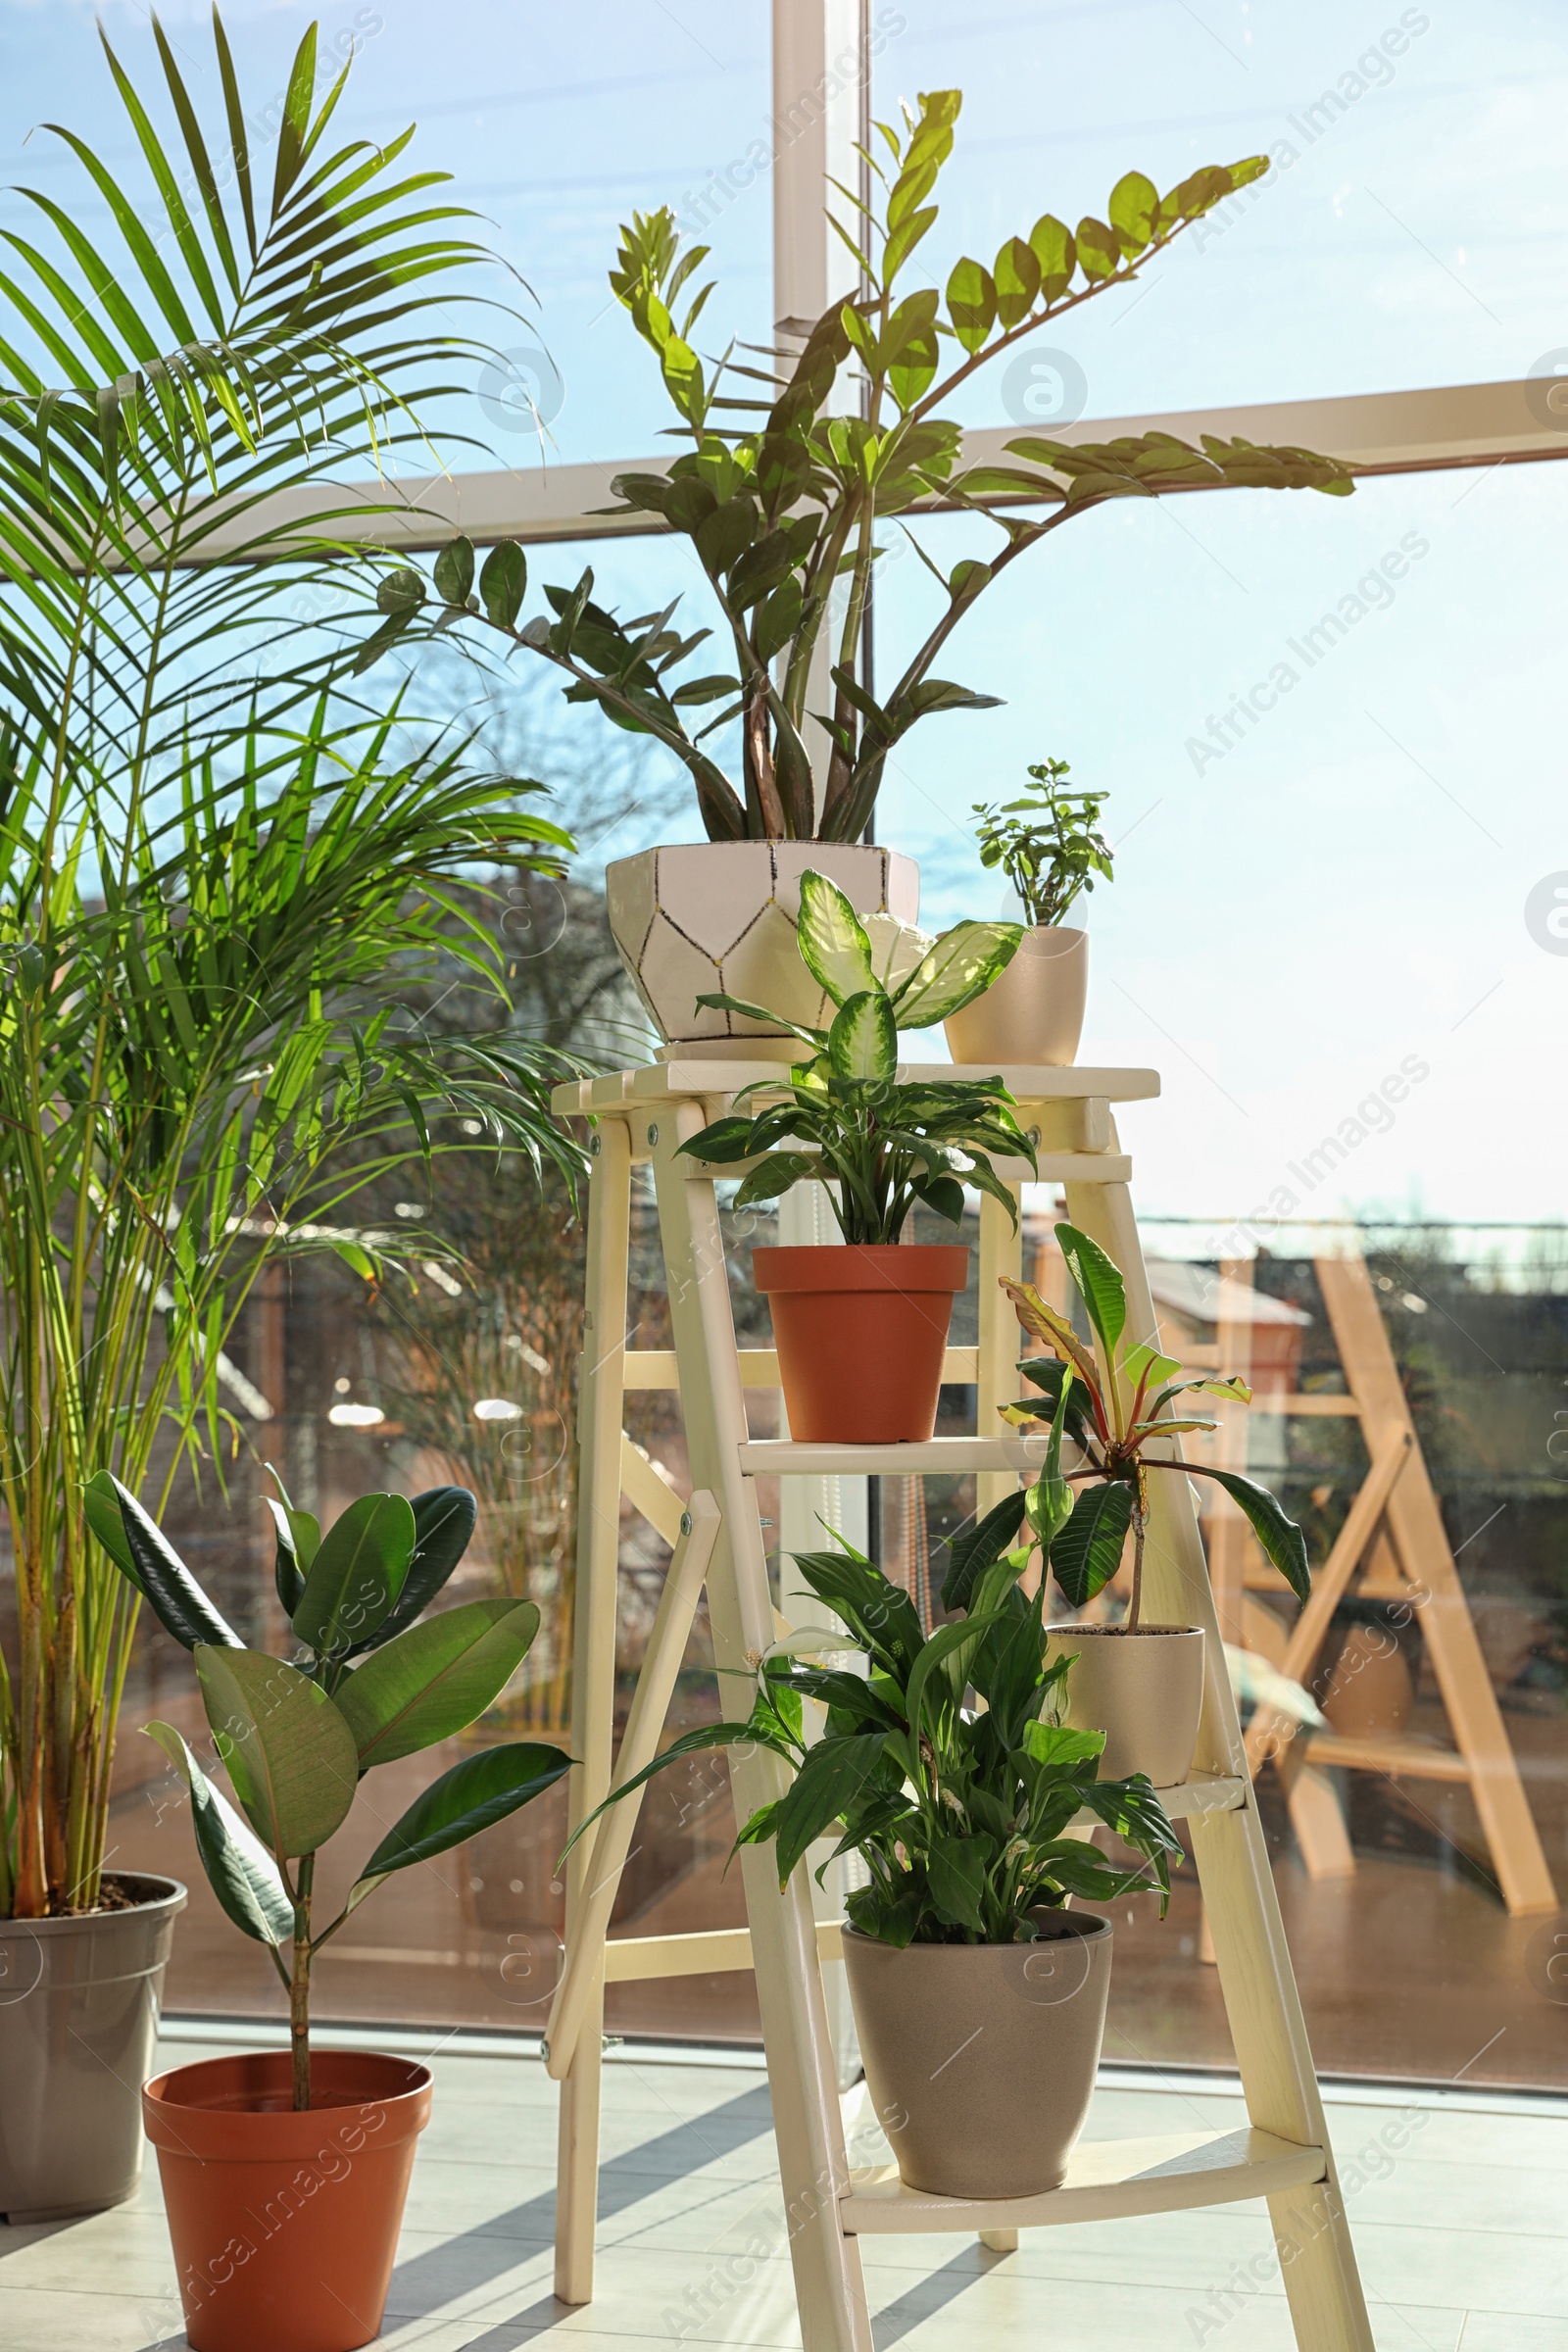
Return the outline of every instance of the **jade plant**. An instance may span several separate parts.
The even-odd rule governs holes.
[[[1034,927],[1055,926],[1062,920],[1080,894],[1093,893],[1095,876],[1112,879],[1113,852],[1100,829],[1100,811],[1110,795],[1104,791],[1072,791],[1061,788],[1070,768],[1066,760],[1049,760],[1027,769],[1037,789],[1004,805],[973,805],[981,865],[988,870],[1000,867],[1023,904],[1027,923]]]
[[[236,1814],[173,1725],[155,1721],[144,1727],[187,1781],[198,1854],[217,1900],[234,1926],[265,1947],[289,1996],[294,2109],[311,2108],[310,1995],[314,1957],[389,1876],[453,1849],[542,1794],[570,1769],[558,1746],[523,1742],[486,1746],[440,1775],[392,1825],[362,1863],[337,1913],[323,1927],[313,1916],[317,1856],[349,1816],[359,1783],[368,1773],[459,1735],[498,1698],[529,1648],[540,1622],[536,1605],[510,1598],[481,1599],[423,1616],[462,1559],[475,1523],[475,1498],[462,1488],[440,1487],[409,1498],[380,1492],[354,1500],[323,1534],[316,1518],[282,1499],[269,1502],[276,1525],[275,1587],[297,1645],[293,1660],[244,1646],[137,1499],[108,1472],[97,1473],[84,1494],[88,1520],[108,1554],[174,1639],[190,1650],[215,1748],[240,1805]]]
[[[870,1882],[845,1898],[851,1927],[890,1945],[1034,1942],[1070,1896],[1109,1902],[1135,1891],[1158,1889],[1163,1915],[1177,1839],[1147,1777],[1096,1780],[1105,1736],[1054,1723],[1070,1659],[1046,1661],[1042,1589],[1027,1600],[1018,1582],[1027,1554],[1013,1553],[973,1567],[955,1605],[963,1613],[925,1637],[911,1597],[840,1538],[840,1550],[795,1556],[801,1579],[848,1629],[818,1626],[797,1632],[758,1660],[756,1696],[749,1717],[688,1733],[609,1800],[612,1803],[681,1758],[708,1748],[754,1744],[778,1757],[791,1775],[787,1791],[750,1816],[736,1845],[772,1843],[781,1888],[815,1840],[838,1830],[835,1855],[854,1851],[865,1863]],[[1118,1868],[1072,1827],[1084,1814],[1113,1830],[1142,1859],[1135,1869]],[[865,1652],[864,1673],[814,1661],[854,1647]],[[827,1709],[821,1736],[805,1740],[804,1701]]]
[[[663,471],[624,472],[612,481],[621,514],[645,513],[684,538],[711,595],[722,650],[688,663],[716,632],[675,623],[678,602],[625,620],[594,600],[594,574],[543,590],[550,612],[521,619],[528,571],[520,545],[493,549],[474,587],[474,547],[460,537],[435,561],[433,609],[420,571],[401,564],[381,580],[382,624],[360,655],[366,665],[411,630],[446,629],[469,616],[546,658],[567,678],[566,700],[594,704],[616,725],[653,736],[687,766],[710,838],[861,840],[893,747],[925,718],[997,701],[934,672],[956,627],[995,579],[1054,530],[1110,500],[1227,485],[1348,493],[1349,468],[1311,451],[1204,436],[1200,451],[1161,432],[1071,445],[1030,435],[1005,443],[1009,465],[963,466],[960,425],[942,411],[973,376],[1040,329],[1134,281],[1192,223],[1269,169],[1266,156],[1196,170],[1162,194],[1142,172],[1127,172],[1110,191],[1105,220],[1083,218],[1075,231],[1050,213],[1004,241],[990,265],[965,255],[942,286],[907,284],[910,260],[937,222],[936,181],[953,150],[962,92],[941,89],[876,131],[867,151],[871,207],[839,189],[847,214],[833,223],[851,250],[863,292],[834,303],[792,343],[700,356],[693,336],[712,285],[695,283],[709,248],[682,246],[669,210],[632,216],[609,283],[657,364],[686,447]],[[863,643],[874,565],[889,550],[878,528],[934,504],[962,509],[996,537],[985,558],[967,553],[945,571],[908,536],[934,582],[935,617],[879,693],[871,691]],[[733,727],[732,777],[708,746]],[[823,636],[832,695],[816,679]]]
[[[1022,1497],[1007,1497],[974,1527],[944,1587],[944,1602],[951,1607],[967,1580],[1003,1556],[1026,1563],[1036,1544],[1070,1605],[1080,1609],[1117,1573],[1129,1529],[1133,1537],[1132,1586],[1125,1630],[1135,1633],[1140,1623],[1150,1476],[1205,1477],[1219,1484],[1245,1513],[1267,1559],[1304,1604],[1310,1594],[1310,1578],[1303,1533],[1266,1489],[1237,1472],[1152,1455],[1150,1446],[1183,1434],[1214,1430],[1212,1419],[1169,1413],[1175,1398],[1196,1392],[1246,1404],[1252,1393],[1243,1378],[1181,1377],[1181,1363],[1145,1341],[1121,1349],[1126,1328],[1126,1288],[1115,1262],[1089,1237],[1063,1221],[1054,1232],[1101,1354],[1031,1286],[1002,1281],[1025,1332],[1046,1342],[1054,1353],[1018,1366],[1042,1396],[999,1407],[1005,1421],[1028,1434],[1050,1434],[1044,1469]],[[1080,1449],[1081,1466],[1061,1471],[1063,1437]],[[1026,1518],[1031,1540],[1016,1551],[1021,1517]]]
[[[804,1180],[823,1182],[847,1244],[894,1245],[916,1200],[956,1225],[963,1216],[965,1182],[1002,1202],[1016,1225],[1014,1197],[990,1164],[993,1152],[1036,1165],[1033,1146],[1012,1115],[1012,1098],[999,1078],[976,1080],[898,1080],[898,1030],[945,1020],[987,988],[1014,952],[1021,934],[1017,925],[964,922],[933,944],[901,935],[909,967],[898,976],[901,941],[894,940],[888,972],[877,972],[868,931],[843,892],[810,870],[802,879],[798,941],[803,960],[837,1011],[828,1029],[812,1028],[724,995],[702,996],[697,1002],[777,1025],[812,1050],[786,1073],[744,1087],[734,1100],[760,1099],[760,1107],[719,1118],[680,1148],[686,1154],[717,1167],[754,1160],[736,1195],[737,1208],[776,1200]]]

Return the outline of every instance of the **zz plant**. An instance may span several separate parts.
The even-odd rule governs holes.
[[[1003,1281],[1024,1330],[1052,1348],[1049,1357],[1026,1360],[1019,1367],[1042,1396],[999,1408],[1013,1427],[1050,1438],[1045,1468],[1021,1499],[1032,1541],[1019,1553],[1012,1550],[1020,1523],[1019,1498],[1008,1498],[984,1517],[955,1553],[943,1595],[946,1606],[958,1605],[973,1581],[1003,1555],[1026,1561],[1036,1543],[1068,1602],[1080,1609],[1117,1573],[1129,1528],[1135,1542],[1127,1632],[1139,1629],[1150,1474],[1211,1478],[1239,1503],[1268,1559],[1303,1604],[1310,1595],[1310,1578],[1303,1533],[1266,1489],[1237,1473],[1150,1453],[1151,1445],[1182,1434],[1213,1430],[1212,1419],[1169,1415],[1175,1398],[1195,1392],[1250,1403],[1252,1391],[1243,1378],[1182,1378],[1179,1361],[1143,1341],[1121,1350],[1126,1325],[1125,1286],[1115,1262],[1089,1237],[1065,1222],[1054,1231],[1101,1353],[1042,1298],[1034,1286]],[[1081,1466],[1061,1471],[1063,1438],[1080,1449]]]
[[[1347,466],[1304,450],[1205,437],[1200,451],[1163,432],[1070,446],[1030,435],[1006,443],[1007,466],[963,466],[960,426],[942,412],[973,375],[1041,328],[1131,282],[1192,223],[1269,168],[1265,156],[1197,170],[1163,194],[1139,171],[1115,183],[1103,219],[1083,218],[1075,231],[1050,213],[1004,241],[992,263],[960,258],[944,286],[907,284],[908,264],[937,221],[936,182],[953,150],[962,92],[924,94],[899,124],[878,124],[866,159],[874,200],[833,223],[853,253],[862,290],[800,328],[805,342],[700,357],[695,328],[712,288],[695,281],[709,248],[683,250],[667,208],[625,224],[611,286],[657,364],[686,446],[666,470],[615,476],[616,513],[654,514],[686,541],[717,607],[719,651],[687,664],[715,631],[675,625],[677,603],[625,620],[594,600],[594,574],[543,591],[550,612],[521,621],[527,567],[519,545],[493,550],[473,590],[474,548],[461,538],[436,562],[437,629],[470,614],[550,661],[566,678],[566,700],[594,704],[616,725],[657,738],[688,768],[710,838],[861,840],[892,750],[923,718],[996,701],[934,672],[951,635],[992,582],[1054,530],[1110,500],[1225,485],[1350,491]],[[888,551],[877,529],[934,502],[970,511],[1001,542],[943,570],[909,538],[935,583],[936,617],[878,697],[864,673],[862,636],[875,562]],[[401,566],[382,583],[383,626],[363,651],[368,662],[418,621],[426,585],[419,571]],[[709,745],[732,726],[738,774],[728,774]],[[813,682],[824,632],[832,695]],[[1002,511],[988,502],[1023,499],[1044,515]]]
[[[724,1116],[682,1146],[683,1152],[712,1165],[754,1161],[735,1196],[738,1208],[774,1200],[808,1178],[823,1181],[847,1244],[893,1245],[917,1200],[956,1225],[962,1219],[965,1181],[1004,1203],[1016,1224],[1013,1197],[990,1164],[992,1151],[1035,1164],[1033,1147],[1011,1113],[1012,1099],[1000,1079],[898,1081],[898,1029],[942,1021],[987,988],[1016,950],[1018,926],[965,922],[932,945],[906,931],[893,945],[887,977],[876,970],[869,934],[842,890],[810,870],[803,877],[798,937],[802,957],[836,1010],[830,1028],[816,1030],[723,995],[703,996],[697,1002],[778,1024],[813,1050],[787,1074],[743,1088],[735,1101],[763,1097],[760,1109]],[[901,952],[913,965],[896,978]]]
[[[172,1724],[155,1721],[144,1727],[188,1782],[198,1855],[220,1907],[240,1932],[264,1945],[289,1995],[294,2109],[310,2109],[310,1989],[314,1958],[387,1877],[458,1846],[546,1791],[569,1770],[569,1759],[554,1744],[490,1745],[444,1772],[391,1826],[360,1867],[339,1912],[323,1927],[313,1916],[317,1854],[345,1823],[364,1775],[460,1734],[498,1698],[529,1648],[540,1622],[536,1605],[510,1598],[480,1599],[423,1616],[462,1559],[475,1523],[475,1497],[459,1487],[434,1488],[412,1498],[380,1493],[357,1498],[327,1530],[284,1499],[270,1503],[276,1526],[275,1585],[298,1646],[293,1662],[242,1644],[150,1516],[118,1480],[101,1470],[86,1489],[86,1516],[106,1551],[172,1637],[191,1652],[213,1740],[242,1810],[236,1814]]]
[[[773,1843],[780,1887],[816,1839],[838,1829],[834,1855],[855,1851],[868,1867],[870,1884],[848,1894],[845,1910],[856,1931],[890,1944],[1032,1942],[1070,1895],[1102,1901],[1157,1887],[1163,1915],[1177,1839],[1148,1779],[1096,1780],[1104,1735],[1054,1723],[1069,1660],[1044,1661],[1043,1588],[1027,1600],[1017,1583],[1028,1553],[995,1558],[971,1578],[957,1618],[925,1637],[910,1596],[841,1539],[840,1550],[795,1556],[801,1578],[849,1629],[814,1627],[793,1635],[758,1661],[756,1697],[749,1718],[688,1733],[608,1801],[612,1803],[681,1758],[707,1748],[755,1744],[779,1757],[791,1776],[787,1791],[750,1816],[736,1845]],[[1118,1869],[1071,1827],[1085,1814],[1112,1829],[1142,1859],[1137,1869]],[[847,1647],[864,1650],[865,1674],[809,1661]],[[806,1741],[804,1702],[827,1709],[821,1737]]]

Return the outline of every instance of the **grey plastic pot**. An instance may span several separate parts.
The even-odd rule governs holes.
[[[134,2193],[142,2162],[141,2085],[151,2073],[172,1921],[188,1899],[182,1884],[157,1875],[116,1873],[120,1885],[139,1897],[133,1908],[34,1920],[0,1919],[0,2216],[13,2223],[69,2217],[118,2204]]]
[[[1042,1941],[1005,1944],[912,1944],[902,1950],[846,1929],[842,1943],[868,2088],[906,2185],[932,2193],[966,2198],[1014,2198],[1056,2188],[1088,2113],[1103,2037],[1113,1936],[1108,1921],[1083,1912],[1039,1912]]]

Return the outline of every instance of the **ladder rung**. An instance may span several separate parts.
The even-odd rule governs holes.
[[[1326,2178],[1326,2154],[1321,2146],[1297,2144],[1260,2131],[1245,2129],[1217,2136],[1202,2132],[1151,2138],[1079,2142],[1069,2159],[1066,2180],[1058,2189],[1020,2199],[951,2199],[905,2186],[894,2167],[852,2173],[850,2190],[839,2202],[844,2234],[948,2231],[966,2232],[1069,2224],[1219,2204],[1311,2184]]]
[[[963,1475],[970,1472],[1010,1470],[1032,1474],[1045,1462],[1047,1439],[960,1437],[936,1438],[922,1443],[871,1445],[841,1445],[769,1440],[742,1442],[739,1450],[741,1465],[746,1475]]]
[[[1466,1783],[1473,1777],[1471,1764],[1460,1751],[1431,1746],[1406,1739],[1374,1739],[1346,1737],[1316,1732],[1304,1726],[1296,1736],[1311,1763],[1374,1770],[1383,1774]]]
[[[627,1391],[672,1391],[678,1388],[677,1356],[673,1350],[627,1350],[624,1359],[623,1387]],[[768,1348],[741,1348],[737,1350],[743,1386],[749,1389],[776,1389],[780,1385],[776,1350]],[[949,1348],[944,1354],[943,1383],[973,1386],[978,1380],[978,1351],[976,1348]]]

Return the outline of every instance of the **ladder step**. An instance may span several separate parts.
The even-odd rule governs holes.
[[[1134,2139],[1080,2142],[1073,2152],[1062,2187],[1021,2199],[953,2199],[905,2186],[894,2166],[852,2172],[850,2189],[839,2202],[844,2234],[970,2232],[1070,2224],[1225,2203],[1315,2183],[1327,2176],[1323,2147],[1298,2144],[1260,2131],[1245,2129],[1217,2136],[1203,2132]]]
[[[1044,1464],[1047,1439],[949,1437],[918,1443],[872,1445],[846,1445],[771,1440],[746,1441],[738,1446],[742,1470],[749,1476],[769,1475],[962,1475],[972,1472],[1008,1470],[1031,1475]]]

